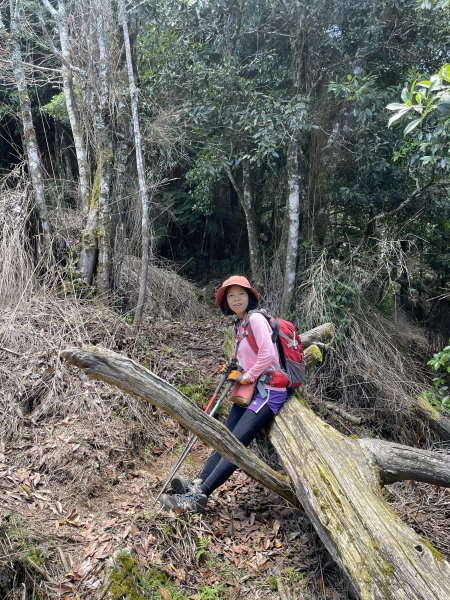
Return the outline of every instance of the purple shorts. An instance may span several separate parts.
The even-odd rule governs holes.
[[[261,408],[267,404],[274,414],[277,415],[280,409],[286,400],[288,395],[285,388],[280,389],[270,388],[266,388],[267,395],[263,398],[258,390],[256,392],[251,403],[248,407],[248,410],[258,413]]]

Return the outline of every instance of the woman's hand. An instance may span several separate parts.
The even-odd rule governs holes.
[[[231,371],[228,377],[229,382],[230,381],[234,381],[241,384],[245,385],[250,383],[249,375],[245,372],[243,372],[238,370],[234,370],[232,371]]]

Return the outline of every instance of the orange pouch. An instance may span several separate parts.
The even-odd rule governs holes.
[[[229,398],[234,404],[245,407],[249,406],[253,398],[256,389],[257,381],[249,384],[243,385],[239,383],[236,383],[231,390],[231,394]]]

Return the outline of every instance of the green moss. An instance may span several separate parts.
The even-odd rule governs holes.
[[[434,558],[440,562],[444,562],[445,561],[445,557],[427,540],[423,538],[420,538],[424,546],[427,547],[432,554]]]
[[[392,576],[393,572],[393,568],[391,564],[386,561],[384,561],[383,564],[383,570],[386,575],[391,576]]]
[[[374,549],[374,550],[378,552],[380,549],[380,545],[378,541],[374,539],[372,539],[371,542],[371,544]]]
[[[314,344],[313,343],[310,347],[309,345],[308,351],[313,357],[315,362],[318,363],[322,363],[323,359],[323,355],[322,352],[318,346]]]
[[[137,562],[128,551],[121,551],[116,556],[116,566],[112,569],[109,579],[109,588],[108,595],[113,600],[145,600],[149,597],[154,598],[159,600],[162,596],[159,591],[161,588],[167,590],[173,600],[184,600],[186,597],[184,593],[178,591],[174,588],[167,575],[155,568],[153,568],[146,572],[142,573]]]
[[[423,409],[427,414],[428,412],[429,417],[436,421],[440,421],[441,420],[441,416],[439,412],[431,405],[424,395],[421,395],[416,398],[417,402],[421,409]]]

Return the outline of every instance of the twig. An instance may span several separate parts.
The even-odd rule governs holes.
[[[329,402],[328,402],[324,404],[328,409],[333,411],[335,412],[350,422],[354,424],[358,425],[362,424],[363,420],[361,417],[356,417],[356,416],[349,413],[337,405]]]
[[[51,580],[50,576],[44,568],[37,564],[31,559],[28,556],[25,560],[25,561],[29,566],[30,568],[41,575],[45,581],[50,582]]]
[[[21,354],[4,347],[1,347],[0,345],[0,351],[3,351],[11,354],[15,356],[19,357],[23,356]]]
[[[67,560],[61,547],[57,546],[57,551],[62,565],[66,573],[70,571],[70,568],[68,564]]]

